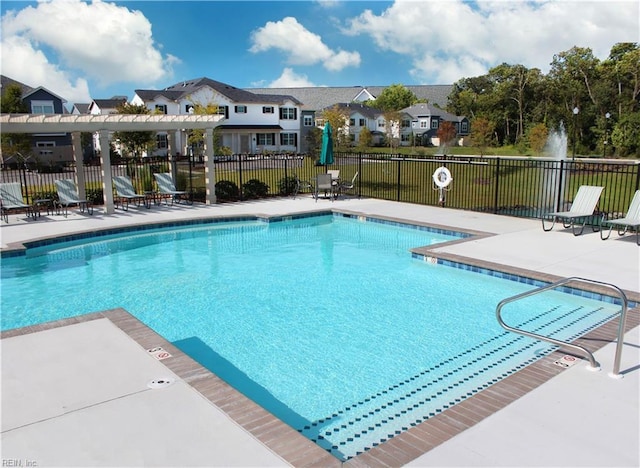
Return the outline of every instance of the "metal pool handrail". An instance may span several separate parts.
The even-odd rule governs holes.
[[[590,370],[599,370],[600,365],[595,359],[592,353],[584,347],[545,336],[512,327],[506,324],[501,317],[501,311],[504,305],[521,299],[553,289],[571,282],[583,282],[607,287],[614,290],[620,298],[622,305],[619,323],[617,342],[613,370],[610,376],[614,378],[623,378],[619,372],[622,348],[628,305],[628,301],[624,292],[616,286],[611,284],[583,278],[575,277],[568,277],[542,287],[504,299],[498,305],[496,309],[496,315],[499,323],[505,330],[561,346],[567,347],[585,355],[590,360]]]

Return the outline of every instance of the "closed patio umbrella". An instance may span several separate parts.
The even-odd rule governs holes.
[[[326,121],[323,131],[322,144],[322,148],[320,158],[320,165],[330,165],[334,163],[333,146],[332,129],[330,123]]]

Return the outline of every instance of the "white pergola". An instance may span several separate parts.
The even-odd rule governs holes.
[[[0,128],[3,133],[72,133],[73,156],[76,167],[75,177],[80,197],[85,198],[85,184],[83,168],[83,161],[80,134],[84,132],[99,134],[101,153],[101,161],[105,214],[111,214],[115,211],[113,198],[111,164],[109,151],[103,150],[110,147],[110,136],[111,132],[144,131],[167,131],[169,135],[169,144],[173,149],[176,131],[202,128],[205,132],[205,170],[206,204],[215,204],[215,174],[213,154],[213,131],[225,119],[221,115],[168,115],[122,114],[95,115],[79,114],[0,114]]]

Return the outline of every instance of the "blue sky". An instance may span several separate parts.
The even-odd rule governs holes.
[[[239,87],[339,86],[408,84],[450,84],[464,77],[481,75],[500,63],[521,64],[547,72],[554,55],[575,46],[591,48],[596,57],[605,59],[615,42],[640,42],[640,0],[547,0],[525,1],[503,0],[486,1],[438,0],[357,1],[320,0],[316,1],[106,1],[56,0],[37,2],[2,0],[0,10],[2,16],[1,73],[31,86],[43,86],[72,103],[121,95],[132,98],[135,89],[160,89],[180,81],[204,76]]]

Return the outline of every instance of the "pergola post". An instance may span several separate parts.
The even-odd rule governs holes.
[[[177,163],[176,159],[179,152],[175,151],[176,148],[176,131],[168,131],[168,140],[169,146],[168,153],[169,169],[174,185],[177,185]]]
[[[75,182],[78,189],[78,195],[80,199],[86,199],[85,175],[84,166],[84,161],[82,149],[81,136],[81,132],[72,132],[72,138],[73,158],[75,165]]]
[[[101,152],[101,163],[103,186],[103,191],[105,210],[105,214],[114,214],[115,211],[112,184],[112,173],[110,157],[110,150],[109,131],[105,130],[101,130],[99,133],[100,146]]]
[[[205,144],[206,148],[205,157],[206,160],[205,165],[205,174],[206,196],[206,204],[216,204],[215,185],[215,167],[213,145],[213,127],[205,129]]]

